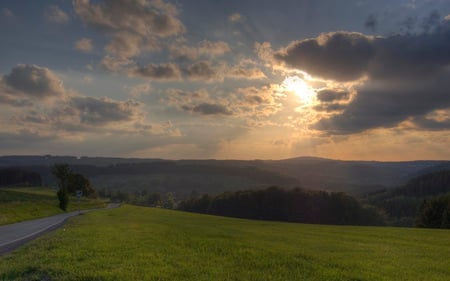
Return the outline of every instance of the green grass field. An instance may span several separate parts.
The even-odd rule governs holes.
[[[188,280],[354,280],[449,280],[450,272],[450,232],[445,230],[398,228],[309,225],[260,221],[253,221],[193,214],[168,210],[128,206],[117,209],[97,211],[73,218],[63,228],[48,234],[9,254],[0,258],[0,280]]]
[[[40,187],[28,187],[26,188],[4,188],[0,189],[0,225],[8,224],[22,221],[37,218],[59,214],[64,212],[58,207],[58,200],[56,196],[56,192],[50,188]],[[100,208],[106,205],[104,201],[82,198],[80,201],[80,208],[83,209]],[[78,209],[77,198],[70,198],[71,202],[69,204],[68,211],[73,211]]]

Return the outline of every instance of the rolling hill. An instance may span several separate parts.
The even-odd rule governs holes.
[[[354,194],[363,194],[371,191],[398,186],[405,183],[415,176],[432,171],[450,168],[450,161],[417,161],[395,162],[357,161],[346,161],[318,158],[304,157],[282,160],[176,160],[121,158],[54,156],[6,156],[0,157],[0,168],[17,167],[41,174],[44,185],[54,185],[54,180],[49,171],[49,167],[56,163],[68,163],[76,172],[85,174],[98,189],[119,189],[133,191],[145,190],[149,192],[173,192],[182,197],[186,197],[193,192],[215,194],[225,191],[238,190],[253,188],[265,188],[272,185],[277,185],[289,188],[299,186],[306,189],[336,191],[342,191]]]

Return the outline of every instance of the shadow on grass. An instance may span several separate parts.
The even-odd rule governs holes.
[[[62,270],[56,270],[58,271],[52,270],[44,269],[36,267],[28,267],[23,270],[16,270],[5,273],[0,273],[0,281],[56,281],[61,280],[62,277],[71,275],[70,273]],[[106,281],[107,279],[101,277],[93,276],[83,276],[85,277],[73,278],[68,278],[72,280],[83,281]]]

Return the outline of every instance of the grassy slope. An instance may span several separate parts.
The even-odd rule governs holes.
[[[59,214],[64,212],[58,208],[58,200],[55,191],[49,188],[35,187],[37,188],[6,188],[0,189],[0,225],[8,224],[36,218]],[[83,198],[80,202],[80,209],[86,209],[104,207],[105,203],[99,200],[92,200]],[[77,198],[71,198],[71,203],[69,203],[68,211],[77,210],[78,206],[76,202]]]
[[[448,280],[450,254],[448,247],[450,232],[443,230],[309,225],[243,220],[140,207],[124,206],[118,209],[98,211],[71,219],[65,227],[34,241],[13,253],[0,258],[0,280],[209,280],[404,280]]]

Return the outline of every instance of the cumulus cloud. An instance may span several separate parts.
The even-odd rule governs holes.
[[[164,37],[179,34],[185,31],[185,27],[177,17],[178,11],[174,5],[160,1],[132,1],[128,0],[106,1],[102,1],[97,4],[87,0],[73,0],[74,10],[84,23],[102,29],[114,31],[126,31],[140,35],[145,37],[150,36],[157,36]]]
[[[183,75],[190,79],[199,80],[207,80],[215,78],[217,73],[216,71],[211,65],[208,61],[200,61],[195,63],[194,63],[182,69],[183,73]]]
[[[75,12],[80,19],[87,25],[103,32],[112,37],[111,41],[104,48],[107,54],[103,59],[101,63],[106,70],[113,71],[123,70],[124,66],[133,64],[133,59],[138,56],[143,52],[151,52],[161,50],[161,43],[159,39],[181,34],[185,31],[185,27],[178,18],[178,11],[177,7],[162,0],[130,0],[100,1],[92,2],[89,0],[74,0],[73,4]]]
[[[66,93],[62,82],[56,74],[47,68],[34,65],[19,64],[12,69],[10,73],[1,77],[0,84],[0,101],[13,105],[25,105],[30,104],[30,99],[36,100],[39,99],[47,99],[53,97],[61,97]]]
[[[60,23],[59,24],[68,22],[70,19],[70,17],[63,11],[57,6],[53,5],[50,5],[46,10],[44,14],[46,19],[51,22],[58,23]]]
[[[145,66],[138,66],[133,68],[129,71],[129,75],[136,76],[148,79],[157,80],[177,80],[181,79],[181,71],[178,65],[171,63],[166,64],[149,64]]]
[[[173,63],[159,64],[150,64],[143,66],[138,66],[132,67],[128,70],[128,74],[131,76],[139,77],[151,80],[168,81],[173,81],[185,79],[192,80],[201,80],[208,81],[221,78],[217,70],[210,62],[206,61],[200,61],[190,64],[181,66],[177,64]]]
[[[80,96],[78,97],[72,97],[69,103],[70,109],[71,112],[79,117],[81,123],[98,126],[99,125],[103,125],[107,123],[129,121],[135,119],[139,114],[138,108],[140,104],[132,100],[124,101],[116,101],[106,98],[97,98]]]
[[[204,115],[231,115],[233,114],[231,110],[230,110],[225,106],[221,104],[206,103],[202,103],[192,107],[188,106],[184,106],[183,109],[185,110]]]
[[[229,78],[240,79],[255,80],[262,79],[266,78],[266,75],[260,69],[256,68],[248,68],[240,66],[235,66],[228,70],[225,76]]]
[[[271,86],[264,86],[259,88],[255,87],[239,88],[230,93],[211,96],[205,88],[197,91],[185,91],[177,89],[171,89],[167,91],[164,100],[167,100],[167,104],[180,110],[203,115],[221,115],[228,116],[232,115],[237,117],[254,119],[255,118],[264,118],[272,115],[276,113],[281,109],[281,105],[275,89]]]
[[[138,35],[126,32],[118,32],[109,44],[105,46],[105,50],[109,53],[118,57],[126,58],[130,57],[134,57],[140,53],[140,46],[142,42],[142,37]]]
[[[223,55],[231,50],[231,49],[227,43],[222,41],[213,42],[206,40],[198,42],[197,46],[193,47],[185,46],[186,45],[173,44],[170,48],[170,55],[172,59],[181,60],[195,60],[200,57],[215,57]]]
[[[108,55],[106,55],[102,60],[100,64],[106,70],[114,72],[117,71],[121,70],[123,67],[133,65],[134,61],[128,58],[123,57],[119,57]]]
[[[75,49],[76,49],[83,52],[88,53],[92,51],[93,49],[93,47],[92,40],[87,38],[83,38],[75,42]]]

